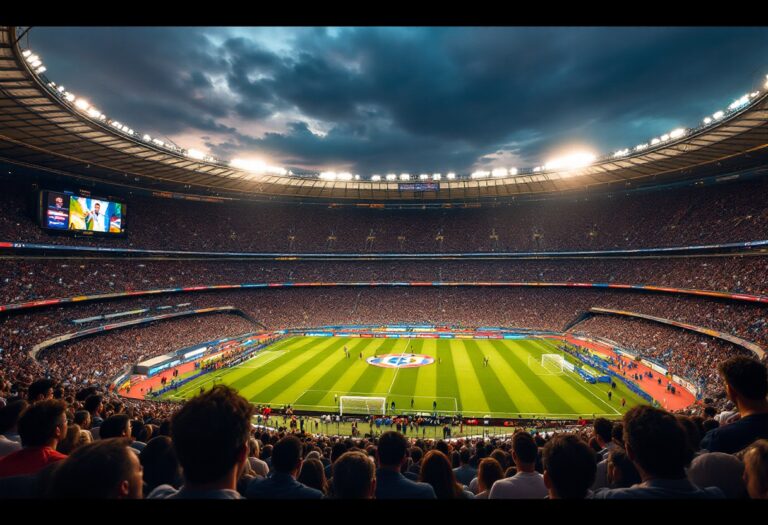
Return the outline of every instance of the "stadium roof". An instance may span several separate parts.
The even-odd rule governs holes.
[[[692,130],[682,136],[622,156],[602,158],[585,167],[566,171],[524,172],[500,178],[441,180],[429,191],[414,191],[413,182],[408,189],[399,181],[325,180],[314,177],[252,173],[221,162],[192,159],[182,151],[159,146],[137,135],[118,131],[111,121],[87,116],[63,100],[40,73],[33,71],[18,45],[16,27],[0,27],[0,161],[56,174],[103,182],[157,190],[222,195],[317,199],[328,201],[358,200],[364,201],[464,201],[490,198],[501,199],[527,195],[609,188],[621,189],[642,185],[657,184],[699,176],[702,169],[710,168],[725,160],[740,157],[760,157],[768,152],[768,90],[763,89],[749,104],[726,115],[717,123]]]

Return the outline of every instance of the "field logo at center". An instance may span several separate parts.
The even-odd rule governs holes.
[[[434,358],[430,356],[421,354],[386,354],[372,357],[366,359],[368,364],[381,367],[390,368],[410,368],[428,365],[434,363]]]

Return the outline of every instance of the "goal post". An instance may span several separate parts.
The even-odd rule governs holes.
[[[386,412],[386,397],[353,396],[339,396],[339,415],[355,414],[376,415],[384,415]]]
[[[551,373],[556,374],[563,374],[565,371],[565,361],[564,357],[560,354],[543,354],[541,357],[541,366],[545,369]]]

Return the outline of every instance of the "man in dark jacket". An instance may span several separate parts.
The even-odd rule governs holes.
[[[296,480],[301,467],[302,443],[297,437],[290,435],[280,440],[274,447],[272,454],[272,464],[271,477],[251,480],[246,492],[247,499],[321,499],[324,494],[320,491],[306,486]]]
[[[380,467],[376,473],[376,499],[436,499],[434,490],[429,484],[411,481],[401,474],[401,467],[407,461],[408,442],[402,434],[392,431],[383,433],[379,441],[377,451],[377,456]]]
[[[765,365],[756,360],[741,356],[737,356],[720,363],[718,368],[725,382],[726,394],[738,409],[739,419],[732,423],[724,424],[706,433],[701,443],[701,448],[711,452],[736,453],[749,445],[756,440],[768,438],[768,372]]]

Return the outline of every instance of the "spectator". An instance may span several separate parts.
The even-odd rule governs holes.
[[[251,468],[257,477],[266,478],[269,472],[269,467],[266,462],[260,459],[260,445],[258,440],[254,438],[250,438],[249,443],[249,456],[248,460]]]
[[[302,465],[301,457],[302,451],[301,441],[293,435],[288,435],[280,440],[273,448],[272,456],[271,477],[264,479],[255,478],[249,484],[245,495],[250,499],[321,499],[324,494],[319,490],[308,487],[296,480]]]
[[[149,494],[160,485],[168,485],[174,489],[180,488],[183,482],[181,468],[170,437],[165,436],[158,436],[151,439],[138,456],[143,469],[144,494]]]
[[[699,455],[693,459],[687,471],[687,476],[691,483],[699,487],[717,487],[722,491],[726,498],[733,499],[742,499],[747,497],[747,491],[744,476],[744,465],[741,460],[732,455],[719,452],[713,452]]]
[[[0,478],[30,474],[37,472],[51,463],[63,460],[66,456],[56,451],[59,441],[65,438],[67,432],[66,405],[63,401],[50,399],[39,401],[25,410],[19,419],[18,428],[21,439],[22,449],[0,459]]]
[[[534,470],[538,453],[538,449],[532,436],[526,432],[518,432],[513,435],[512,446],[512,457],[516,467],[516,473],[513,477],[500,480],[495,483],[491,489],[489,499],[539,499],[544,498],[549,494],[542,475]]]
[[[39,401],[54,398],[54,391],[55,381],[48,379],[40,379],[31,384],[28,389],[27,395],[29,403],[35,403]]]
[[[338,499],[371,499],[375,497],[376,489],[375,466],[370,457],[361,452],[355,451],[345,452],[334,464],[332,484],[333,496]]]
[[[589,487],[593,484],[596,471],[595,454],[589,445],[574,435],[556,435],[545,444],[542,455],[542,461],[544,470],[543,479],[550,499],[583,499],[589,495]]]
[[[756,440],[768,438],[768,372],[765,365],[751,358],[736,356],[721,363],[718,368],[723,378],[727,395],[737,408],[740,418],[732,423],[722,425],[706,433],[700,447],[711,452],[723,452],[731,454],[741,450]]]
[[[607,458],[609,452],[616,449],[617,445],[612,440],[612,432],[613,424],[608,420],[604,418],[596,418],[593,425],[594,435],[600,448],[598,453],[601,461]]]
[[[124,438],[103,439],[103,440],[80,447],[58,466],[52,477],[51,496],[55,498],[68,499],[141,499],[143,494],[142,479],[142,468],[137,455],[129,450],[129,441]]]
[[[744,479],[750,498],[755,499],[768,499],[768,440],[763,439],[757,441],[749,447],[744,455]]]
[[[377,459],[380,466],[376,473],[376,499],[436,499],[435,491],[429,484],[411,481],[404,477],[400,471],[407,458],[406,454],[408,446],[407,440],[402,434],[392,431],[383,432],[379,440],[377,451]]]
[[[21,439],[18,433],[18,421],[22,413],[29,405],[27,401],[19,399],[9,403],[4,407],[0,409],[0,458],[8,455],[21,449]]]
[[[253,406],[235,391],[223,385],[218,385],[190,400],[172,417],[171,432],[172,442],[183,471],[184,484],[178,492],[168,485],[160,485],[149,497],[192,499],[241,499],[236,487],[247,460],[250,420],[254,410]]]
[[[428,452],[424,457],[422,464],[419,481],[429,484],[434,490],[437,499],[474,499],[474,495],[469,491],[464,489],[462,485],[457,482],[448,457],[442,452],[436,449]]]
[[[488,499],[492,488],[496,482],[504,478],[504,473],[498,461],[491,457],[481,460],[478,471],[478,489],[479,493],[474,497],[477,499]]]
[[[471,454],[468,447],[465,446],[461,448],[459,453],[460,463],[460,467],[453,469],[457,480],[458,481],[467,487],[475,476],[478,476],[478,470],[470,465]]]
[[[610,452],[607,460],[607,487],[612,488],[623,488],[630,487],[642,481],[638,472],[634,464],[629,459],[623,448],[617,448]]]
[[[313,457],[311,458],[307,458],[302,462],[299,474],[297,478],[298,482],[306,486],[320,491],[323,495],[327,495],[327,480],[324,473],[324,468],[321,461],[317,458]]]
[[[643,482],[628,488],[610,489],[602,489],[593,495],[598,499],[642,499],[723,498],[722,492],[714,486],[702,489],[694,485],[687,479],[685,471],[693,456],[685,430],[673,415],[660,409],[648,406],[638,406],[631,409],[624,415],[624,440],[628,457],[634,464]]]

